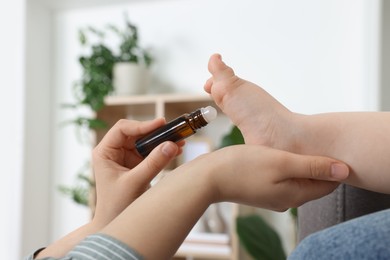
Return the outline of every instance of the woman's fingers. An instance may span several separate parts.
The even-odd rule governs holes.
[[[141,122],[123,119],[118,121],[107,133],[104,137],[99,144],[100,147],[107,148],[119,148],[124,147],[128,149],[134,147],[134,142],[129,142],[129,138],[137,138],[148,133],[157,128],[165,123],[165,119],[160,118],[149,121]]]
[[[158,173],[165,168],[178,153],[180,149],[178,145],[172,142],[164,142],[158,146],[141,162],[134,168],[132,169],[131,174],[132,181],[137,181],[141,185],[145,185],[149,184]]]
[[[315,156],[301,155],[288,153],[286,156],[286,160],[281,165],[281,167],[285,167],[286,178],[299,178],[320,180],[331,181],[340,181],[344,180],[348,177],[349,173],[349,167],[345,164],[334,159],[320,156]]]

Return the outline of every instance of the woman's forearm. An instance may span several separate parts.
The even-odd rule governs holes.
[[[350,176],[346,182],[359,187],[385,193],[390,193],[390,112],[349,112],[347,113],[330,113],[306,116],[298,115],[298,121],[293,149],[297,152],[304,154],[314,154],[332,157],[346,162],[352,170]]]
[[[329,193],[337,187],[336,181],[346,178],[349,170],[334,159],[311,156],[302,156],[258,145],[237,145],[221,149],[200,157],[176,169],[136,200],[105,228],[101,231],[123,242],[137,251],[147,259],[170,259],[201,216],[211,203],[225,201],[238,203],[281,211],[291,207],[296,207],[309,200],[316,199]],[[332,169],[336,163],[339,170],[336,174]]]
[[[175,171],[164,177],[161,181],[132,204],[110,224],[102,231],[104,233],[120,240],[132,247],[147,259],[170,259],[198,220],[212,201],[212,190],[209,185],[209,178],[205,176],[207,172],[196,172],[191,172],[191,168],[185,169],[180,166],[179,171]]]
[[[47,248],[46,252],[57,256],[59,251],[62,255],[83,237],[93,233],[103,233],[126,244],[147,259],[171,259],[187,235],[210,204],[223,201],[236,202],[248,205],[282,211],[328,194],[337,187],[339,181],[344,179],[349,175],[347,166],[334,159],[317,156],[303,156],[258,145],[235,145],[199,157],[188,163],[178,167],[132,203],[106,226],[100,229],[101,224],[93,222],[67,236],[62,240]],[[77,254],[77,248],[90,248],[80,244],[73,252]],[[106,252],[107,250],[98,243],[97,247]]]

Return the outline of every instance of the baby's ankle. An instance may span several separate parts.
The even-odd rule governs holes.
[[[278,145],[281,147],[274,147],[276,148],[288,151],[294,153],[302,153],[302,138],[304,138],[301,125],[303,125],[299,122],[303,122],[305,116],[301,114],[295,113],[290,112],[288,117],[286,118],[285,125],[282,135],[283,135],[283,138],[281,138],[281,142]]]

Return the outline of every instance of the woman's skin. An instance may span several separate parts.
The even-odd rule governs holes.
[[[298,155],[258,145],[239,145],[226,148],[201,156],[190,162],[177,168],[165,177],[156,185],[146,192],[129,206],[115,219],[101,231],[124,242],[137,251],[147,259],[170,259],[174,254],[192,228],[210,204],[223,201],[236,202],[252,206],[279,211],[283,211],[290,207],[296,207],[307,201],[321,197],[333,191],[337,186],[339,181],[348,176],[348,167],[331,158]]]
[[[278,149],[289,151],[294,153],[320,155],[336,158],[345,162],[350,166],[351,170],[349,177],[345,182],[355,186],[379,192],[390,193],[390,174],[388,174],[390,166],[390,112],[360,112],[328,113],[312,115],[305,115],[294,113],[290,111],[260,87],[235,75],[233,69],[225,64],[218,53],[210,57],[208,67],[212,76],[206,83],[204,87],[224,113],[239,127],[244,136],[246,144],[264,145]]]
[[[154,149],[150,155],[144,160],[135,149],[135,141],[141,136],[165,124],[165,120],[161,118],[146,122],[141,122],[125,120],[118,121],[108,132],[102,140],[93,151],[93,167],[96,186],[96,208],[94,217],[91,221],[60,239],[49,246],[38,254],[36,258],[41,258],[46,256],[61,257],[65,255],[76,245],[87,236],[98,232],[114,219],[129,205],[146,191],[150,186],[151,181],[176,155],[180,154],[181,148],[184,144],[184,141],[176,144],[170,142],[164,143]]]
[[[136,139],[162,124],[162,120],[141,123],[136,121],[120,120],[105,136],[93,152],[93,165],[96,182],[97,202],[96,213],[91,222],[50,245],[39,253],[38,257],[61,257],[65,255],[86,236],[95,233],[104,233],[121,241],[137,251],[146,259],[170,259],[198,220],[210,204],[223,201],[230,201],[280,211],[300,205],[305,202],[326,195],[335,189],[340,181],[348,176],[348,167],[339,161],[329,158],[317,156],[303,156],[258,145],[241,145],[228,147],[202,156],[175,169],[150,189],[149,182],[167,163],[179,153],[181,144],[166,142],[154,149],[151,154],[142,161],[134,149],[134,143]]]

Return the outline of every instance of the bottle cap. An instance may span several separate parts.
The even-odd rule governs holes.
[[[208,123],[215,119],[217,116],[217,111],[214,107],[210,106],[208,106],[204,108],[201,108],[201,112],[203,117],[207,122]]]

